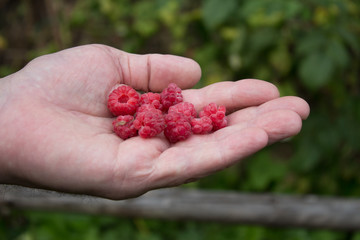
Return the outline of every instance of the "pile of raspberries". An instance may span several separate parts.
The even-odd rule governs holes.
[[[121,85],[115,89],[109,94],[108,101],[108,108],[116,118],[113,122],[113,130],[118,136],[124,140],[138,135],[144,138],[151,138],[163,132],[170,143],[174,143],[185,140],[193,134],[207,134],[227,126],[226,109],[224,106],[218,106],[214,103],[205,106],[198,116],[193,104],[188,102],[184,102],[181,90],[175,83],[170,83],[167,88],[160,93],[147,92],[141,95],[131,87],[127,85]]]

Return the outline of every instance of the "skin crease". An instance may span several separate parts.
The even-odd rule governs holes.
[[[251,79],[247,79],[234,82],[221,82],[199,89],[183,90],[184,100],[194,104],[197,111],[210,102],[215,102],[219,105],[225,105],[228,110],[229,126],[209,135],[193,135],[188,140],[170,145],[162,134],[152,139],[133,138],[123,141],[112,132],[112,122],[114,118],[107,109],[107,96],[114,85],[121,83],[128,84],[137,90],[159,92],[166,87],[170,82],[174,82],[183,89],[191,88],[201,77],[201,67],[193,60],[176,56],[155,54],[141,55],[130,54],[104,45],[85,45],[36,58],[21,70],[0,80],[0,171],[0,183],[14,184],[60,191],[93,195],[113,199],[122,199],[138,196],[152,189],[174,186],[203,177],[232,165],[270,144],[299,133],[303,121],[309,114],[309,106],[303,99],[296,97],[280,97],[277,88],[268,82]]]

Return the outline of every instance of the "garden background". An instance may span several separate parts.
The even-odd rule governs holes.
[[[311,115],[304,123],[302,133],[291,139],[268,147],[253,156],[230,168],[183,187],[213,190],[217,189],[256,193],[278,193],[296,195],[311,194],[352,198],[360,198],[360,2],[356,0],[227,0],[223,1],[211,0],[196,1],[188,0],[82,0],[0,0],[0,77],[16,72],[32,59],[38,56],[74,46],[91,43],[102,43],[133,53],[159,53],[180,55],[195,59],[202,67],[203,75],[201,81],[194,87],[198,88],[220,81],[232,81],[245,78],[256,78],[272,82],[280,89],[281,95],[297,95],[308,101],[311,107]],[[278,239],[303,240],[311,239],[322,240],[360,240],[360,232],[337,232],[329,230],[314,230],[295,228],[281,228],[187,221],[169,221],[142,219],[132,219],[75,214],[17,211],[0,217],[0,239],[30,240],[75,239],[93,240],[132,239],[156,240],[161,239],[238,239],[255,240]]]

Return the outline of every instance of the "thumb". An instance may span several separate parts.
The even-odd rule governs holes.
[[[172,82],[176,83],[180,88],[184,89],[192,87],[200,80],[201,74],[201,69],[198,63],[191,59],[183,57],[171,55],[153,54],[140,55],[136,54],[132,54],[107,46],[103,46],[110,54],[114,58],[114,62],[117,63],[122,78],[120,82],[129,85],[138,90],[158,92],[167,87],[168,84]]]

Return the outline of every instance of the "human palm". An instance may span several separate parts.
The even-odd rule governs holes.
[[[210,102],[226,106],[229,112],[228,118],[229,126],[207,135],[193,135],[188,140],[170,145],[162,135],[149,139],[134,137],[125,141],[116,136],[112,131],[113,118],[107,108],[107,97],[112,88],[119,83],[127,84],[140,91],[160,92],[172,81],[184,89],[189,88],[199,80],[201,73],[199,66],[193,60],[167,55],[138,55],[130,54],[102,45],[89,45],[66,50],[37,58],[20,71],[3,79],[0,88],[5,94],[0,98],[0,123],[2,127],[0,131],[0,160],[7,175],[2,182],[62,191],[95,195],[115,199],[121,199],[140,195],[152,189],[177,185],[200,178],[227,167],[252,154],[269,144],[294,135],[300,131],[302,120],[309,115],[309,107],[305,101],[296,97],[285,97],[279,98],[277,89],[272,84],[257,80],[243,80],[235,82],[224,82],[213,84],[202,89],[183,90],[184,101],[192,102],[198,110]]]

